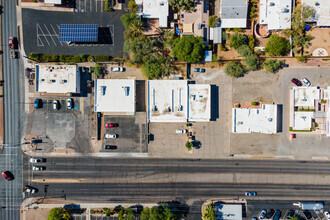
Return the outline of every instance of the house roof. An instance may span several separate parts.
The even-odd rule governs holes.
[[[280,30],[284,29],[291,28],[291,18],[292,4],[292,0],[260,0],[259,20],[260,24],[268,25],[267,26],[269,31],[270,30]]]
[[[169,6],[168,1],[169,0],[138,0],[135,2],[139,5],[142,5],[143,11],[142,15],[146,18],[155,18],[159,19],[159,27],[168,27]]]
[[[330,1],[328,0],[303,0],[303,4],[308,5],[314,8],[316,12],[311,21],[317,23],[317,26],[325,27],[329,27],[330,25]]]
[[[247,24],[248,5],[248,1],[246,0],[221,0],[221,27],[224,28],[246,28]]]

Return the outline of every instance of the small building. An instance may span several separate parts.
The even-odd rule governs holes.
[[[277,30],[290,29],[291,27],[291,20],[292,4],[292,0],[260,0],[259,19],[260,26],[261,25],[266,25],[268,30]]]
[[[259,107],[241,108],[232,108],[232,133],[259,133],[272,134],[278,132],[278,105],[272,104],[263,104]]]
[[[242,208],[243,210],[242,204],[238,204],[232,203],[234,204],[222,203],[215,203],[215,207],[216,217],[217,220],[242,220],[243,213]]]
[[[96,79],[95,82],[95,112],[102,112],[109,115],[134,115],[136,110],[135,104],[136,102],[136,88],[134,79]]]
[[[44,3],[47,4],[52,4],[61,5],[62,4],[62,0],[44,0]]]
[[[213,42],[213,44],[221,44],[222,42],[222,28],[220,27],[211,27],[210,30],[210,40],[214,41]]]
[[[158,26],[162,28],[167,28],[168,26],[169,7],[168,0],[136,0],[136,4],[138,5],[139,9],[138,14],[143,16],[144,18],[151,19],[157,19],[158,21]]]
[[[210,106],[211,92],[210,85],[204,85],[188,84],[187,80],[148,80],[148,122],[167,122],[208,121],[210,120],[211,112],[211,104]]]
[[[330,1],[328,0],[302,0],[302,4],[305,5],[307,5],[312,7],[315,9],[315,13],[310,22],[315,22],[317,27],[329,27],[330,25]]]
[[[248,0],[221,0],[221,13],[220,11],[221,17],[221,27],[224,28],[246,28],[247,26],[248,6]]]
[[[41,64],[37,64],[36,67],[36,92],[46,93],[51,94],[65,94],[69,95],[73,93],[80,93],[80,68],[76,65],[57,65]]]

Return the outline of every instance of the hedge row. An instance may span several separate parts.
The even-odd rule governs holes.
[[[56,62],[70,62],[75,63],[91,61],[97,62],[106,61],[110,61],[111,57],[109,56],[99,55],[91,56],[81,55],[77,56],[69,55],[50,55],[42,54],[30,53],[29,56],[30,59],[37,61]]]

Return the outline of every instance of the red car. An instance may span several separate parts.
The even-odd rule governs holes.
[[[3,173],[2,171],[2,176],[8,181],[10,181],[14,179],[14,178],[13,174],[9,171],[4,171]]]
[[[106,128],[117,127],[118,127],[118,124],[114,123],[109,123],[111,124],[106,124]]]
[[[302,84],[298,79],[294,78],[290,81],[293,83],[298,86],[302,86]]]
[[[15,37],[11,36],[9,38],[9,48],[11,49],[15,49],[16,47],[16,41]]]

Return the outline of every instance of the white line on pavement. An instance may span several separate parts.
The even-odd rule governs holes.
[[[50,37],[51,37],[52,40],[55,45],[56,47],[57,45],[55,41],[54,42],[53,36],[50,32],[45,23],[44,25],[45,27],[48,32]]]
[[[40,31],[41,31],[43,36],[45,36],[45,34],[44,33],[39,25],[40,24],[37,24],[40,29]],[[50,44],[47,39],[46,36],[45,39],[47,42],[50,47]]]

